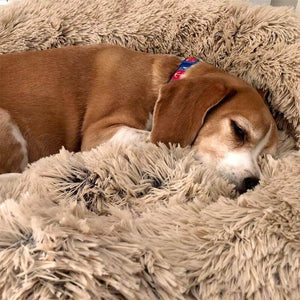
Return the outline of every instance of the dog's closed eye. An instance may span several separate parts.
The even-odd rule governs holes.
[[[246,139],[247,135],[247,134],[245,130],[246,129],[243,129],[236,121],[232,120],[231,120],[231,126],[235,135],[239,140],[240,141],[241,141],[243,145]]]

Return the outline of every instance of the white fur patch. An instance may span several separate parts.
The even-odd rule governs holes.
[[[150,132],[125,126],[123,126],[123,127],[119,129],[115,135],[109,140],[114,143],[125,144],[129,144],[139,142],[146,142],[149,137]]]
[[[146,120],[145,129],[146,131],[150,131],[152,130],[153,118],[153,114],[151,113],[149,113],[149,117],[147,121]]]
[[[259,167],[257,163],[257,159],[252,156],[250,152],[246,151],[238,151],[236,152],[231,152],[226,155],[221,161],[220,165],[220,169],[224,172],[229,175],[230,178],[240,180],[247,177],[260,177],[260,171]]]
[[[28,157],[27,144],[23,136],[20,131],[18,126],[15,124],[11,124],[12,128],[12,134],[16,140],[21,146],[21,151],[23,155],[23,159],[20,166],[23,171],[28,163]]]

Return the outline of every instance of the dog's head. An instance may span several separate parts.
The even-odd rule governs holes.
[[[183,146],[192,145],[196,151],[196,157],[217,171],[221,175],[236,184],[238,191],[243,192],[253,187],[258,183],[260,176],[260,171],[257,161],[259,155],[265,153],[275,154],[277,144],[277,127],[268,108],[259,92],[242,80],[238,78],[215,69],[209,68],[209,72],[203,70],[203,66],[195,65],[183,79],[170,82],[161,88],[159,97],[154,109],[153,126],[151,134],[151,141],[155,143],[162,142],[166,144],[175,143]]]

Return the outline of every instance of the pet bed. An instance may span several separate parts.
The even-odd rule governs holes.
[[[0,183],[0,299],[257,299],[299,299],[300,291],[300,153],[298,149],[300,142],[300,21],[291,9],[256,6],[244,2],[219,0],[192,1],[152,0],[71,0],[67,1],[23,0],[0,8],[0,54],[95,43],[112,43],[147,52],[176,54],[181,56],[194,55],[248,81],[252,85],[269,91],[268,103],[281,131],[278,158],[268,156],[260,160],[262,171],[261,183],[253,190],[238,197],[233,186],[194,159],[190,148],[157,146],[147,143],[123,147],[107,143],[89,152],[73,154],[63,149],[59,154],[42,159],[28,167],[19,180]]]

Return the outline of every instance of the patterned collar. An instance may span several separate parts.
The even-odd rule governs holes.
[[[173,74],[169,80],[169,82],[174,80],[178,80],[182,79],[182,78],[187,70],[191,67],[199,62],[201,62],[201,60],[195,57],[186,57],[181,63],[177,69]]]

